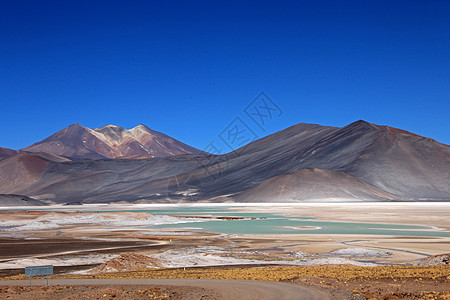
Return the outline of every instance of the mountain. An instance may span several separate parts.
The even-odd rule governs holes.
[[[253,142],[228,154],[218,156],[209,154],[186,154],[168,157],[133,159],[114,159],[57,161],[34,154],[30,157],[18,155],[0,161],[0,174],[8,174],[7,178],[0,178],[0,193],[26,195],[42,201],[59,203],[74,202],[92,203],[122,201],[136,202],[223,201],[256,202],[323,201],[450,201],[450,147],[428,138],[395,128],[376,125],[363,121],[358,121],[341,128],[308,124],[298,124]],[[26,174],[30,179],[25,179],[18,174]]]
[[[0,161],[0,172],[2,175],[0,178],[0,193],[7,194],[13,194],[40,180],[42,175],[50,164],[50,161],[33,154],[22,154],[13,156]]]
[[[395,128],[384,126],[379,126],[363,121],[358,121],[342,128],[325,128],[305,137],[310,131],[311,125],[296,125],[288,131],[276,133],[257,142],[270,144],[257,154],[256,144],[249,144],[241,159],[253,158],[258,170],[250,170],[251,174],[262,174],[257,178],[268,179],[264,174],[271,173],[271,177],[307,168],[319,168],[343,172],[361,180],[383,191],[402,199],[431,199],[446,200],[450,199],[450,146]],[[307,142],[300,144],[296,142],[297,138]],[[286,140],[290,135],[293,130],[292,141]],[[269,141],[283,141],[284,144]],[[330,185],[335,183],[331,180]]]
[[[203,152],[159,132],[150,129],[142,124],[128,130],[118,126],[108,125],[100,128],[92,129],[76,124],[74,124],[66,128],[41,141],[23,149],[20,151],[27,152],[42,152],[67,157],[73,159],[86,159],[125,158],[142,158],[165,157],[183,154],[199,154]]]
[[[2,207],[29,206],[41,206],[46,204],[35,199],[25,196],[21,195],[5,194],[0,194],[0,206]]]
[[[69,161],[68,159],[54,155],[45,153],[38,153],[34,154],[28,153],[22,153],[7,158],[0,161],[0,194],[16,194],[16,192],[20,191],[35,183],[39,182],[43,174],[52,163],[55,164]]]
[[[239,202],[292,202],[307,201],[311,202],[324,201],[331,202],[329,201],[352,200],[357,201],[370,199],[377,200],[401,200],[399,198],[348,174],[342,172],[331,170],[315,168],[307,168],[276,176],[266,180],[254,187],[249,189],[238,196]]]
[[[18,153],[17,152],[17,151],[12,149],[4,148],[0,147],[0,160],[3,157],[7,157],[12,156]]]

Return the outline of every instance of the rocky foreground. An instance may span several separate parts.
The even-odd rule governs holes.
[[[51,277],[50,282],[57,278],[125,279],[218,279],[280,281],[314,288],[329,296],[323,299],[450,299],[450,266],[446,265],[421,267],[390,266],[382,267],[359,267],[342,265],[340,266],[279,267],[224,267],[173,269],[143,269],[139,271],[110,273],[91,276],[65,276]],[[114,286],[61,286],[39,287],[0,287],[2,295],[10,299],[34,299],[38,294],[40,299],[186,299],[221,299],[220,294],[213,290],[186,287],[119,285]],[[24,275],[2,278],[5,279],[26,279]]]

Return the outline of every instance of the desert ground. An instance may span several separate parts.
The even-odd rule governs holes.
[[[246,279],[280,281],[322,290],[318,299],[336,298],[349,299],[376,298],[445,299],[450,296],[450,266],[418,266],[426,257],[450,252],[450,237],[446,236],[450,229],[450,203],[434,202],[428,203],[329,203],[273,204],[199,204],[198,208],[205,207],[217,209],[212,214],[196,213],[196,205],[186,206],[188,214],[161,214],[149,213],[168,208],[163,205],[112,205],[69,207],[54,207],[50,210],[25,208],[13,211],[4,209],[0,211],[0,277],[14,280],[24,286],[3,285],[2,292],[11,299],[33,299],[37,293],[64,292],[53,294],[58,299],[70,299],[71,295],[88,298],[103,297],[136,299],[142,296],[163,299],[214,299],[227,298],[216,285],[208,289],[201,286],[165,284],[137,284],[118,285],[109,283],[84,285],[60,283],[59,287],[26,287],[23,267],[53,264],[55,275],[51,276],[50,283],[57,278],[143,278],[142,272],[147,272],[144,278],[205,279]],[[308,217],[316,221],[427,226],[421,231],[438,232],[442,236],[354,234],[328,234],[312,233],[318,228],[299,228],[309,233],[268,234],[209,232],[200,229],[203,222],[214,220],[228,224],[244,219],[252,220],[251,213],[262,215],[267,213],[293,217]],[[386,270],[379,274],[375,270]]]

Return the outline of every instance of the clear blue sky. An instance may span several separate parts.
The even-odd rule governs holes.
[[[0,146],[18,149],[38,141],[75,122],[91,128],[112,124],[130,128],[142,123],[202,150],[211,140],[220,143],[219,135],[237,116],[253,130],[256,136],[260,137],[301,122],[340,126],[362,119],[373,123],[394,126],[450,144],[450,0],[417,1],[212,1],[28,1],[6,0],[0,2]],[[245,113],[244,109],[260,91],[265,91],[284,113],[267,121],[263,132]]]

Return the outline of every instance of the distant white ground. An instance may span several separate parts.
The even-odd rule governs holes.
[[[112,215],[105,217],[101,215],[89,214],[79,214],[81,215],[64,216],[63,219],[60,215],[51,216],[43,216],[33,220],[22,220],[0,221],[0,232],[5,231],[29,231],[36,230],[53,229],[69,225],[75,225],[96,224],[104,226],[111,226],[115,227],[128,226],[136,226],[174,224],[183,223],[188,223],[201,222],[205,220],[194,218],[180,218],[164,215],[155,215],[139,219],[117,215]]]

